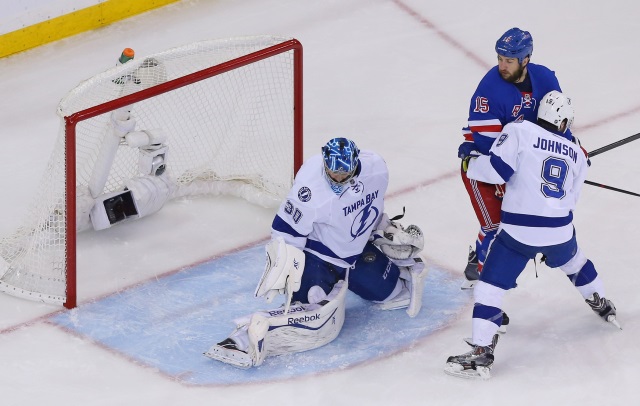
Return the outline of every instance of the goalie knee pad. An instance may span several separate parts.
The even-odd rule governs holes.
[[[400,291],[391,296],[381,303],[378,304],[378,307],[383,310],[392,310],[406,308],[406,313],[413,318],[418,314],[421,308],[423,299],[425,281],[428,271],[421,259],[417,258],[414,265],[400,268],[400,277],[399,281],[402,285]]]

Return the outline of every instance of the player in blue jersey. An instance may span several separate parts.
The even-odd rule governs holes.
[[[260,311],[236,320],[237,329],[226,339],[211,347],[206,356],[242,368],[261,365],[266,356],[303,351],[319,347],[333,340],[339,333],[344,321],[346,291],[350,290],[384,310],[405,308],[411,318],[420,311],[426,269],[417,254],[423,249],[424,240],[421,230],[413,224],[405,228],[384,213],[384,200],[389,178],[387,166],[382,157],[371,151],[360,151],[352,140],[335,137],[322,147],[321,154],[309,158],[297,173],[293,186],[278,211],[272,224],[272,239],[266,246],[267,260],[264,272],[255,293],[256,297],[265,297],[269,303],[279,294],[285,294],[285,304],[277,309]]]
[[[473,150],[487,155],[493,142],[501,133],[502,129],[506,124],[525,120],[535,123],[539,102],[542,97],[551,90],[561,90],[554,72],[544,66],[529,62],[534,48],[531,34],[518,28],[512,28],[507,31],[497,40],[495,48],[499,64],[494,67],[483,77],[471,99],[469,111],[468,126],[462,129],[465,141],[459,148],[458,155],[462,156]],[[502,199],[504,192],[504,185],[494,185],[470,179],[461,172],[463,181],[480,225],[479,231],[474,249],[470,248],[463,289],[472,288],[481,272],[487,250],[499,226]],[[573,134],[568,130],[564,136],[571,140]]]
[[[616,319],[616,307],[605,296],[603,283],[591,261],[586,257],[577,244],[575,230],[572,223],[573,215],[586,175],[588,166],[587,159],[580,146],[565,137],[575,117],[570,99],[558,91],[551,91],[540,100],[537,124],[526,121],[507,124],[487,155],[467,154],[463,160],[463,170],[469,178],[492,184],[506,183],[501,222],[497,235],[489,249],[480,278],[474,289],[475,305],[473,309],[471,351],[462,355],[449,357],[445,369],[448,374],[469,378],[488,378],[494,359],[493,352],[498,339],[497,331],[501,324],[503,298],[508,289],[516,288],[516,280],[528,262],[538,254],[543,254],[548,267],[558,268],[565,273],[593,311],[606,321],[620,327]]]

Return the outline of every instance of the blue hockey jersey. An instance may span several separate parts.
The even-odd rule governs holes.
[[[526,120],[534,123],[537,121],[538,103],[546,93],[552,90],[561,91],[559,84],[554,72],[544,66],[528,63],[527,68],[533,91],[529,93],[521,93],[515,85],[502,79],[497,66],[493,67],[481,80],[471,100],[469,111],[468,127],[463,128],[463,134],[467,140],[473,140],[478,151],[483,154],[488,154],[492,144],[507,123]],[[572,140],[572,134],[568,130],[564,135],[567,139]]]

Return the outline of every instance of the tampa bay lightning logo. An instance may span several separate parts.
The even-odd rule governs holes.
[[[304,186],[299,189],[298,194],[298,199],[303,202],[307,202],[311,200],[311,195],[312,197],[311,191],[308,187]]]
[[[372,205],[373,201],[372,201],[364,207],[356,216],[352,225],[351,230],[351,235],[354,240],[360,236],[368,232],[373,226],[378,218],[379,212],[378,208]]]

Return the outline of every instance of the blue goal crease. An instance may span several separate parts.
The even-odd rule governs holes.
[[[431,264],[426,280],[422,311],[414,318],[409,318],[403,310],[383,311],[351,293],[347,295],[346,318],[342,330],[336,339],[323,347],[310,351],[267,358],[261,367],[243,370],[209,359],[203,355],[212,345],[227,337],[234,327],[232,320],[269,307],[276,307],[252,296],[256,284],[260,277],[264,260],[264,246],[260,245],[184,269],[162,278],[150,281],[128,290],[50,317],[51,322],[125,355],[129,358],[154,368],[178,381],[191,385],[223,385],[280,380],[336,370],[385,357],[411,347],[418,341],[453,322],[462,309],[471,301],[471,297],[459,289],[460,280],[455,274]]]

